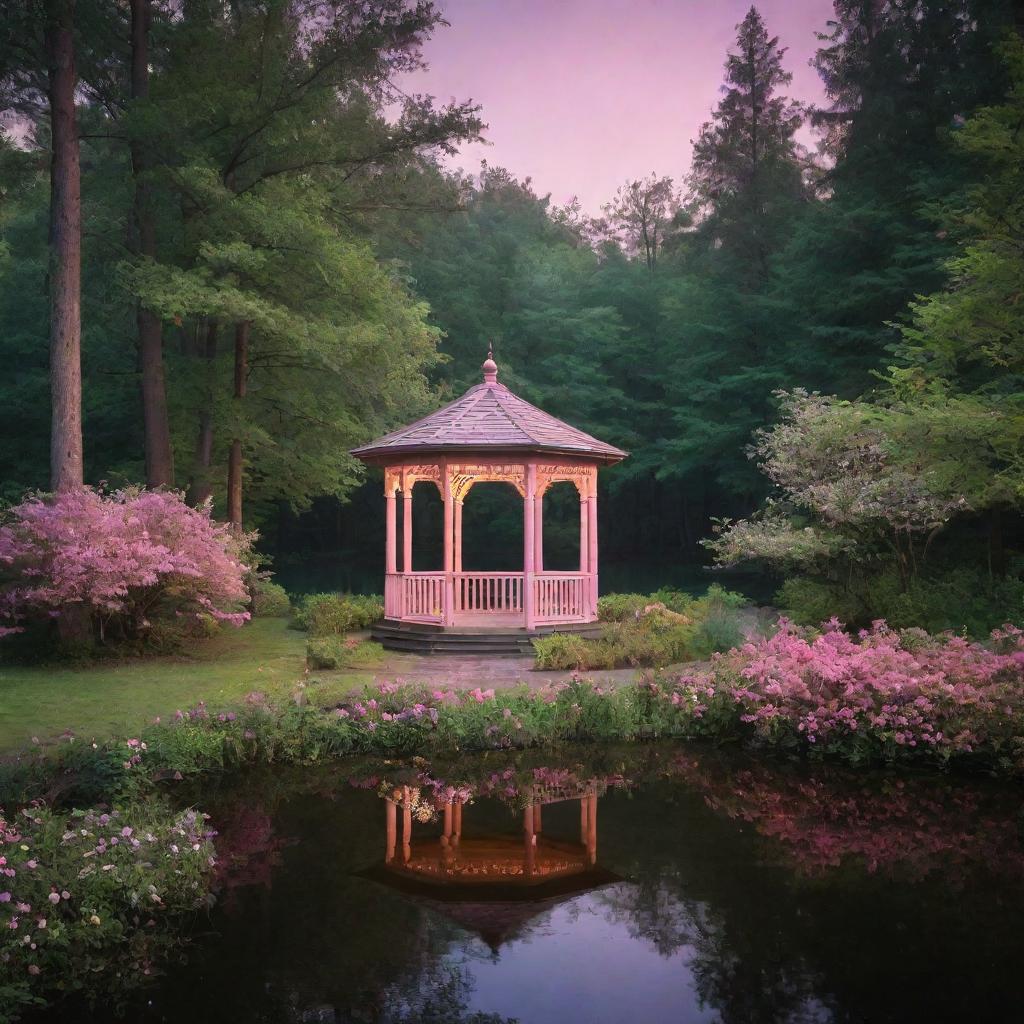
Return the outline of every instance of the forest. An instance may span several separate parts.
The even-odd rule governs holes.
[[[793,94],[785,43],[752,7],[728,51],[688,168],[637,169],[596,215],[573,201],[562,207],[505,167],[453,171],[458,145],[485,135],[488,112],[467,99],[443,105],[394,84],[421,64],[423,42],[446,25],[432,2],[93,0],[9,3],[0,36],[0,304],[0,500],[13,506],[31,491],[61,490],[63,474],[98,487],[179,488],[193,506],[211,499],[218,519],[260,531],[259,546],[275,571],[312,562],[369,566],[371,587],[379,587],[384,511],[379,482],[348,454],[350,448],[433,409],[475,383],[489,342],[507,385],[533,403],[632,453],[601,479],[603,565],[654,566],[655,587],[706,565],[763,573],[776,604],[802,622],[890,623],[979,633],[1024,617],[1021,509],[1024,504],[1024,23],[1011,0],[836,0],[813,61],[829,100],[815,107]],[[477,527],[489,538],[515,538],[516,506],[494,498]],[[53,325],[80,265],[81,338]],[[81,345],[81,378],[64,377],[45,340]],[[80,415],[81,450],[66,445]],[[664,125],[684,142],[689,125]]]

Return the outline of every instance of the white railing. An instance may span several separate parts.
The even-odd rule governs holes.
[[[537,622],[566,621],[583,619],[587,609],[589,575],[578,573],[544,573],[533,578],[534,598],[534,615]]]
[[[460,572],[453,575],[454,596],[453,607],[454,613],[489,613],[522,614],[524,610],[523,599],[523,573]]]

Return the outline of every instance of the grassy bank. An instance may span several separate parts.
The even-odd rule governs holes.
[[[304,671],[305,635],[286,628],[285,619],[258,619],[240,629],[225,629],[216,637],[199,643],[192,651],[178,655],[96,663],[80,667],[61,665],[22,666],[0,663],[0,750],[18,749],[30,743],[33,736],[45,741],[70,729],[81,738],[100,739],[137,732],[148,721],[205,700],[210,707],[235,704],[255,689],[273,696],[286,696]]]

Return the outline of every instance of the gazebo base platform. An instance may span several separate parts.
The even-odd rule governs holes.
[[[601,633],[601,626],[599,622],[554,624],[544,624],[530,630],[519,624],[522,618],[510,616],[507,622],[499,616],[488,616],[485,621],[467,622],[463,619],[450,628],[433,623],[421,623],[384,619],[371,626],[371,637],[387,649],[419,653],[465,654],[503,656],[533,656],[532,638],[556,633],[572,633],[588,637],[598,637]]]

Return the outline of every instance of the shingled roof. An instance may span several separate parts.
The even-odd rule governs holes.
[[[365,461],[379,462],[390,455],[429,454],[452,452],[468,453],[531,452],[576,455],[611,463],[621,461],[627,453],[555,418],[517,396],[497,380],[497,367],[490,352],[483,366],[484,381],[470,389],[459,398],[426,417],[353,450],[352,454]]]

